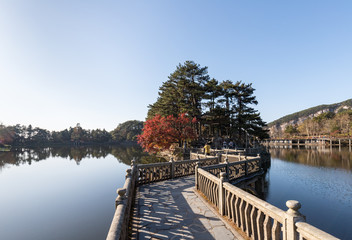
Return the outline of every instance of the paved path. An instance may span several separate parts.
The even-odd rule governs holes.
[[[138,189],[136,199],[136,205],[134,210],[133,229],[132,239],[136,239],[218,239],[222,240],[233,239],[237,239],[229,229],[208,207],[194,192],[194,176],[180,178],[153,183],[148,185],[143,185]]]

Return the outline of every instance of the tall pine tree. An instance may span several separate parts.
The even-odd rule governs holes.
[[[205,93],[205,86],[209,80],[209,76],[207,71],[207,67],[202,67],[192,61],[187,61],[183,64],[179,64],[174,72],[169,76],[167,81],[163,83],[159,90],[159,96],[155,104],[149,105],[148,118],[149,119],[157,114],[164,116],[172,115],[176,116],[182,113],[186,113],[190,116],[200,119],[202,114],[201,103]]]

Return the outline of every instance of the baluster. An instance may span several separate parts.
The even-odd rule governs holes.
[[[207,180],[207,191],[208,199],[211,201],[213,201],[212,196],[211,181]]]
[[[218,202],[216,196],[216,189],[217,191],[215,184],[211,181],[212,194],[213,204],[218,207],[219,207],[218,204]]]
[[[274,240],[278,240],[280,239],[281,231],[280,223],[276,220],[274,218],[274,223],[272,229],[272,239]]]
[[[207,181],[207,196],[210,202],[211,200],[212,202],[211,195],[211,190],[210,189],[211,183],[208,179]]]
[[[241,228],[244,233],[246,229],[245,226],[245,211],[244,213],[245,205],[246,203],[244,199],[240,199],[242,200],[239,207],[240,215]]]
[[[245,220],[246,230],[247,236],[250,236],[251,232],[251,228],[250,215],[250,211],[252,207],[251,204],[250,204],[247,202],[245,210]]]
[[[216,191],[215,190],[216,196],[216,203],[220,203],[219,202],[219,185],[215,183],[214,183]],[[218,205],[218,209],[220,207],[219,204]]]
[[[269,240],[273,239],[272,238],[272,231],[271,233],[272,225],[271,220],[269,216],[270,215],[266,215],[265,217],[264,224],[264,239]]]
[[[226,190],[225,191],[226,195],[225,204],[225,214],[230,220],[231,218],[231,216],[229,203],[230,195],[230,191]]]
[[[258,213],[256,221],[257,222],[257,226],[258,240],[260,240],[264,239],[264,230],[263,228],[264,216],[263,212],[260,210],[258,210]]]
[[[251,225],[252,233],[252,239],[257,239],[258,232],[257,231],[257,224],[256,220],[257,214],[257,209],[253,206],[252,205],[252,210],[250,216]]]
[[[240,204],[240,199],[237,195],[236,197],[235,206],[234,205],[236,217],[236,223],[239,228],[240,226],[240,218],[239,209],[238,205]]]
[[[234,206],[235,202],[234,201],[235,195],[233,192],[231,198],[230,203],[230,205],[231,213],[232,220],[235,224],[235,210]]]

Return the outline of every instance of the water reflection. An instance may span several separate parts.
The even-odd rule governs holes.
[[[343,149],[335,148],[323,148],[301,149],[287,149],[281,148],[283,149],[273,148],[275,149],[270,149],[270,151],[272,158],[276,158],[287,161],[292,162],[303,164],[311,166],[319,167],[338,168],[347,170],[352,171],[352,155],[348,148],[341,148]]]
[[[140,163],[158,162],[166,160],[148,156],[138,145],[123,146],[118,146],[37,148],[31,149],[18,149],[0,153],[0,239],[20,240],[25,239],[31,240],[44,239],[58,240],[65,239],[85,240],[104,239],[109,229],[114,210],[116,194],[116,190],[124,185],[126,170],[134,157]]]
[[[300,201],[302,205],[301,211],[307,218],[307,222],[341,239],[351,239],[352,233],[352,229],[343,223],[349,222],[352,217],[352,185],[352,154],[348,148],[325,148],[327,149],[312,148],[290,149],[284,148],[269,149],[272,157],[271,166],[267,173],[268,182],[268,193],[264,200],[283,210],[288,209],[285,205],[286,201],[292,199]]]
[[[118,162],[123,163],[130,165],[132,159],[136,159],[140,163],[163,162],[167,160],[155,156],[151,156],[144,152],[139,145],[119,145],[117,146],[100,146],[78,147],[61,147],[39,148],[30,148],[32,149],[25,148],[13,149],[15,150],[4,152],[0,152],[0,171],[7,164],[14,165],[18,166],[23,164],[27,164],[31,165],[33,161],[34,162],[38,162],[46,159],[50,157],[58,157],[73,160],[79,165],[82,159],[91,158],[104,158],[110,154],[116,158]]]

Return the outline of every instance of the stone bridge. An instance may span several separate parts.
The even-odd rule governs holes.
[[[261,173],[270,160],[257,156],[239,156],[236,162],[236,155],[224,157],[219,154],[215,157],[194,155],[190,158],[197,158],[192,160],[150,164],[136,164],[133,160],[131,169],[127,169],[126,180],[123,188],[117,190],[116,209],[107,238],[108,240],[127,239],[250,239],[316,240],[321,239],[331,240],[336,238],[316,228],[305,222],[305,217],[298,211],[301,206],[299,202],[292,200],[287,201],[288,210],[284,211],[231,184],[231,182],[238,182],[244,179],[248,179]],[[228,158],[232,157],[233,161],[229,162]]]

